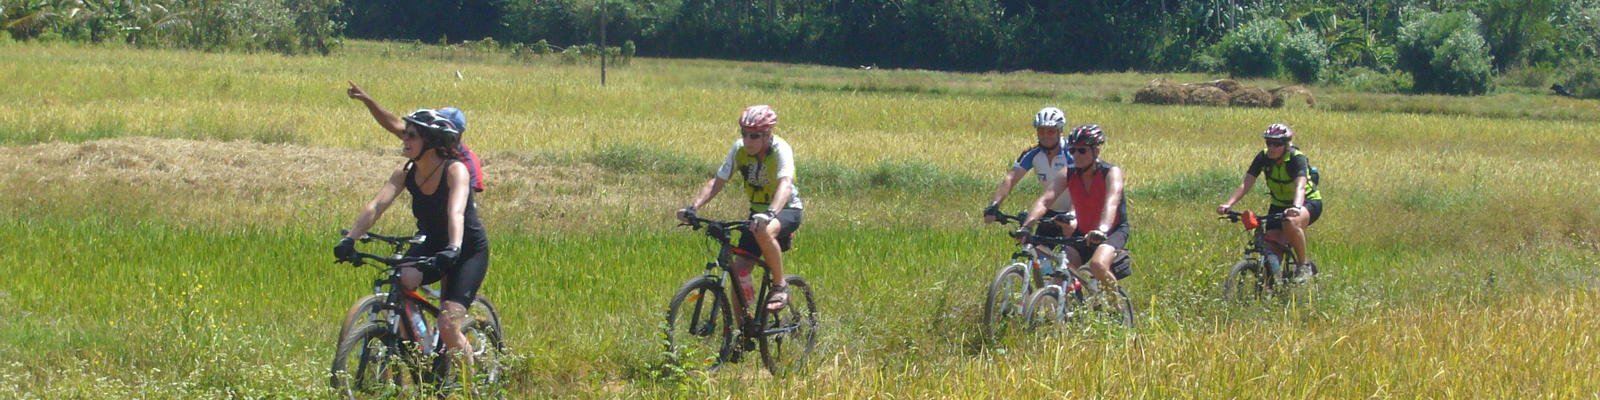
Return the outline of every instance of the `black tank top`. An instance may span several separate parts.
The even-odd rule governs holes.
[[[432,195],[424,194],[416,180],[417,166],[413,163],[405,179],[405,186],[412,198],[412,211],[417,223],[417,230],[428,237],[424,246],[442,248],[448,245],[449,199],[450,189],[447,171],[452,163],[461,161],[450,159],[445,161],[436,174],[441,175],[439,184]],[[487,248],[486,233],[476,211],[476,206],[473,193],[469,190],[464,215],[462,250],[464,255]]]

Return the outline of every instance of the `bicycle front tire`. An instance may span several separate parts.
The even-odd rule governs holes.
[[[724,290],[719,281],[706,277],[697,277],[685,283],[670,301],[665,320],[666,354],[671,361],[683,366],[703,364],[706,370],[715,370],[728,360],[732,351],[732,313]]]
[[[1063,321],[1065,313],[1061,306],[1062,288],[1056,285],[1049,285],[1036,291],[1028,299],[1024,305],[1022,314],[1030,329],[1034,329],[1042,325],[1057,323]]]
[[[995,339],[1006,334],[1019,319],[1022,314],[1023,304],[1034,290],[1033,283],[1028,281],[1026,271],[1027,265],[1022,263],[1013,263],[999,271],[989,285],[984,312],[984,325],[986,333],[991,340]]]
[[[774,376],[783,376],[804,369],[806,360],[815,347],[818,326],[816,301],[813,290],[803,278],[793,275],[784,277],[789,287],[790,304],[777,312],[766,312],[761,326],[769,330],[760,336],[759,347],[764,363]]]
[[[1247,259],[1239,262],[1232,266],[1222,285],[1221,293],[1224,300],[1242,302],[1260,298],[1264,294],[1272,287],[1272,278],[1266,276],[1257,261]]]
[[[362,396],[386,397],[398,394],[405,372],[395,368],[404,360],[397,341],[386,323],[365,322],[355,326],[338,342],[330,373],[330,385],[345,398],[354,400]]]

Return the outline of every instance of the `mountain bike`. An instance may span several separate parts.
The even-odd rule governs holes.
[[[1229,212],[1220,218],[1243,224],[1246,229],[1254,231],[1252,239],[1244,251],[1245,257],[1231,267],[1221,289],[1223,298],[1233,300],[1247,300],[1283,290],[1302,273],[1297,268],[1299,258],[1290,246],[1277,240],[1267,233],[1266,225],[1273,222],[1290,223],[1282,213],[1276,213],[1259,218],[1249,210],[1242,212]],[[1306,263],[1309,270],[1306,276],[1314,276],[1318,273],[1315,263]]]
[[[986,333],[991,340],[1002,336],[1021,320],[1023,304],[1034,291],[1044,286],[1042,278],[1039,274],[1040,266],[1039,261],[1035,255],[1036,245],[1029,243],[1023,245],[1022,249],[1011,254],[1009,264],[999,270],[989,285],[984,310],[984,325]],[[1021,224],[1026,219],[1026,211],[1013,215],[1000,214],[996,216],[996,221],[1003,225],[1013,223]]]
[[[790,305],[776,312],[769,312],[764,305],[751,306],[752,300],[770,298],[771,269],[762,259],[731,244],[731,233],[750,226],[749,220],[726,222],[692,217],[684,226],[699,230],[721,246],[716,260],[705,264],[704,275],[690,279],[680,287],[669,303],[665,321],[666,353],[677,361],[706,362],[707,370],[715,371],[727,363],[736,363],[757,344],[765,367],[777,377],[803,368],[806,358],[815,348],[818,325],[817,308],[813,290],[803,278],[791,274],[784,278],[789,286]],[[742,275],[731,265],[734,256],[749,261],[761,270],[759,291],[737,281],[756,278],[748,270]]]
[[[1035,291],[1024,304],[1022,314],[1031,328],[1050,323],[1084,322],[1097,319],[1105,320],[1130,328],[1134,326],[1135,314],[1131,301],[1124,288],[1119,285],[1114,295],[1101,290],[1099,283],[1090,273],[1088,264],[1072,268],[1066,250],[1070,246],[1075,246],[1085,241],[1083,237],[1064,238],[1029,235],[1024,239],[1027,244],[1040,248],[1055,248],[1055,252],[1039,252],[1038,257],[1060,267],[1047,271],[1040,271],[1043,276],[1052,278],[1052,282]],[[1113,259],[1111,269],[1115,277],[1119,279],[1131,275],[1132,259],[1127,250],[1118,250]],[[1053,279],[1062,279],[1062,284],[1053,283]]]
[[[408,389],[420,389],[425,386],[444,388],[459,384],[498,391],[503,367],[501,357],[504,350],[501,326],[495,307],[485,296],[477,295],[469,311],[467,320],[460,328],[473,350],[474,367],[469,382],[449,383],[455,376],[449,372],[449,361],[436,324],[441,309],[432,302],[440,297],[438,292],[428,287],[408,291],[401,282],[401,269],[410,267],[425,271],[433,269],[434,257],[404,257],[407,247],[426,241],[424,236],[398,237],[369,233],[358,240],[364,244],[375,240],[394,246],[394,253],[388,257],[359,252],[351,262],[356,267],[369,265],[381,270],[381,275],[373,281],[373,293],[355,302],[347,313],[338,339],[330,373],[330,385],[346,398],[355,399],[363,396],[392,397]]]

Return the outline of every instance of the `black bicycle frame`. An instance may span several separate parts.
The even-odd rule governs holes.
[[[697,218],[693,218],[688,225],[698,229],[704,228],[707,235],[720,244],[719,253],[715,261],[706,264],[705,277],[714,281],[735,299],[739,316],[742,320],[743,336],[758,338],[782,333],[798,329],[794,327],[779,327],[769,330],[761,329],[761,323],[767,315],[766,307],[752,307],[756,310],[752,319],[748,311],[751,305],[746,303],[741,288],[736,284],[730,285],[722,276],[730,276],[737,282],[737,274],[732,265],[733,257],[740,257],[748,260],[763,271],[760,289],[756,293],[755,299],[767,298],[771,287],[771,267],[763,260],[753,256],[734,252],[731,237],[732,232],[740,228],[748,227],[750,221],[740,221],[724,222]],[[693,315],[691,321],[698,321],[698,315]],[[705,301],[703,297],[696,301]],[[716,273],[720,269],[722,274]],[[697,312],[701,307],[696,307]]]
[[[425,337],[412,322],[419,311],[434,317],[434,332],[438,332],[438,319],[441,309],[417,291],[420,290],[430,291],[425,285],[417,290],[405,289],[400,273],[403,268],[410,267],[422,270],[433,268],[431,257],[405,257],[404,254],[410,245],[419,244],[426,240],[426,236],[398,237],[367,233],[360,240],[364,242],[376,240],[391,244],[394,248],[393,255],[386,257],[365,253],[356,252],[357,260],[353,262],[358,266],[365,263],[360,260],[371,259],[389,267],[386,276],[373,280],[373,294],[384,294],[384,302],[374,311],[391,311],[398,321],[387,321],[391,334],[403,341],[415,344],[417,349],[426,352],[436,352],[441,349],[442,335],[434,335],[430,339]],[[437,299],[438,294],[429,292]],[[342,231],[346,236],[349,231]]]

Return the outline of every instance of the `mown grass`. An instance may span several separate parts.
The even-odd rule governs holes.
[[[498,302],[515,356],[512,397],[1161,397],[1579,397],[1596,392],[1595,324],[1600,276],[1600,211],[1585,199],[1600,191],[1600,174],[1592,166],[1600,141],[1583,118],[1530,120],[1498,117],[1140,106],[1070,92],[1138,85],[1149,75],[946,74],[918,71],[872,71],[697,60],[636,60],[602,89],[584,67],[411,60],[367,54],[312,58],[13,45],[0,52],[0,103],[33,113],[0,113],[0,244],[0,261],[14,272],[0,287],[0,356],[0,391],[45,398],[321,397],[338,317],[365,290],[372,273],[329,264],[328,246],[398,160],[394,144],[341,89],[355,79],[393,110],[454,104],[469,112],[468,140],[487,163],[491,189],[478,197],[493,244],[493,267],[484,291]],[[655,327],[669,294],[713,255],[703,239],[674,225],[669,216],[707,179],[734,139],[732,120],[744,105],[761,102],[779,107],[779,134],[796,147],[807,219],[790,265],[817,286],[826,330],[811,374],[773,380],[748,362],[721,374],[660,381]],[[982,288],[1012,248],[1001,227],[980,225],[979,212],[1007,163],[1031,141],[1030,114],[1043,105],[1061,105],[1074,123],[1101,122],[1112,136],[1105,157],[1127,168],[1137,274],[1126,283],[1142,318],[1134,331],[1096,325],[1008,337],[996,346],[978,340]],[[1314,255],[1327,272],[1319,284],[1287,299],[1238,306],[1215,301],[1215,287],[1245,241],[1244,231],[1214,219],[1211,211],[1233,187],[1260,143],[1254,132],[1278,120],[1292,123],[1322,174],[1329,212],[1312,232]],[[378,230],[404,233],[410,223],[401,200]],[[705,214],[733,218],[741,208],[731,190]],[[1039,188],[1032,181],[1022,184],[1005,208],[1020,209]],[[864,81],[890,90],[835,90]],[[1254,193],[1242,207],[1257,208],[1266,200]]]

